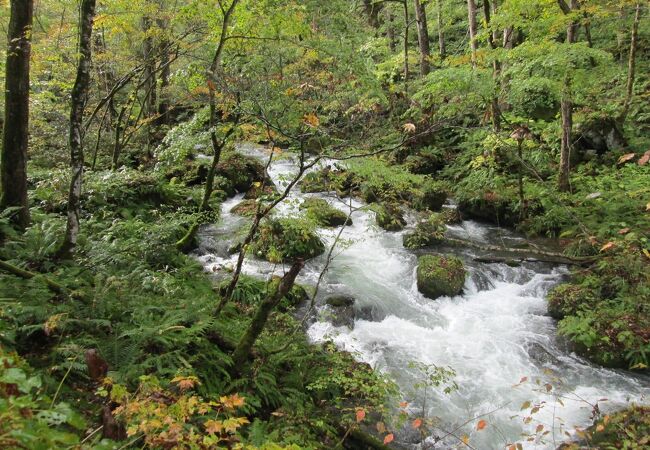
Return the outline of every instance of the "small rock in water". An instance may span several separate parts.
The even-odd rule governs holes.
[[[337,308],[344,307],[349,307],[355,304],[355,300],[353,297],[346,295],[333,295],[325,298],[325,303],[330,306]]]

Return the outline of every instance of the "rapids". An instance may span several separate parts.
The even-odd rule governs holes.
[[[417,254],[402,247],[402,233],[390,233],[374,226],[374,213],[361,209],[352,213],[353,226],[346,227],[332,263],[320,287],[318,312],[307,328],[308,337],[315,342],[331,341],[395,380],[402,392],[395,405],[404,399],[412,416],[438,417],[436,430],[425,446],[417,446],[417,435],[406,426],[396,432],[396,443],[405,448],[462,448],[459,437],[467,434],[472,449],[503,449],[508,443],[521,442],[526,449],[552,449],[574,434],[577,426],[583,429],[591,424],[592,405],[597,404],[602,411],[616,410],[631,402],[646,403],[650,394],[650,383],[647,378],[595,366],[570,352],[556,335],[556,322],[547,315],[545,294],[568,274],[567,268],[541,263],[524,263],[518,267],[473,262],[478,251],[467,249],[449,249],[465,260],[469,273],[462,296],[430,301],[417,291],[415,274]],[[246,219],[232,215],[229,209],[243,199],[241,195],[223,203],[221,222],[201,229],[198,257],[208,272],[214,272],[235,262],[237,255],[228,255],[227,248],[235,232],[247,223]],[[524,240],[503,229],[465,220],[461,225],[448,227],[448,235],[485,243],[515,245]],[[335,327],[327,320],[322,299],[332,293],[348,294],[356,298],[355,309],[358,313],[353,328]],[[454,368],[458,390],[446,395],[441,386],[427,391],[414,387],[423,377],[422,371],[412,367],[412,362]],[[298,188],[276,210],[277,215],[297,215],[300,200],[309,196],[321,197],[343,211],[364,206],[357,201],[337,198],[331,194],[302,194]],[[289,159],[277,159],[270,165],[269,174],[276,186],[282,187],[296,170],[295,162]],[[248,258],[244,265],[244,273],[266,277],[273,272],[282,273],[283,267]],[[298,282],[314,286],[325,263],[325,255],[308,262]],[[242,145],[239,151],[262,158],[268,157],[261,147]],[[332,245],[339,230],[323,230],[319,232],[328,245]],[[544,427],[531,442],[526,439],[540,424]],[[488,425],[482,430],[475,429],[480,416]],[[536,405],[540,407],[529,422],[530,409]],[[453,433],[437,442],[433,437]]]

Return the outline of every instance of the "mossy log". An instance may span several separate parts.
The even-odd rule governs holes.
[[[72,294],[66,287],[40,274],[29,271],[13,265],[5,261],[0,260],[0,269],[11,274],[27,280],[39,277],[48,288],[53,292],[57,294],[62,295],[79,300],[85,301],[85,298],[81,295],[77,293]]]

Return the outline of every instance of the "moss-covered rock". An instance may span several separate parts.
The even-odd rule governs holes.
[[[447,191],[445,185],[442,183],[437,182],[433,180],[428,180],[421,186],[413,191],[412,205],[417,210],[421,211],[425,210],[436,211],[440,211],[448,197]]]
[[[417,224],[413,232],[407,233],[403,236],[403,244],[405,248],[414,249],[430,246],[440,242],[444,235],[446,228],[444,223],[440,214],[433,213],[428,217]]]
[[[250,250],[254,255],[275,263],[291,261],[300,258],[307,260],[324,253],[325,246],[315,231],[313,225],[307,221],[298,219],[284,218],[280,219],[270,219],[262,223],[250,246]]]
[[[247,192],[252,188],[255,183],[261,183],[265,177],[265,170],[263,165],[255,158],[235,152],[229,152],[223,156],[217,168],[217,188],[225,191],[230,195]]]
[[[579,310],[593,306],[597,301],[596,294],[590,289],[580,285],[570,284],[562,284],[553,289],[548,295],[548,312],[554,318],[560,320],[567,316],[576,314]]]
[[[300,210],[305,210],[308,218],[321,226],[328,227],[336,227],[346,225],[352,225],[352,220],[348,218],[347,214],[333,207],[324,199],[310,198],[301,203]]]
[[[329,307],[325,318],[332,323],[335,327],[345,326],[349,328],[353,328],[356,315],[354,307],[355,299],[352,297],[344,295],[333,295],[325,299],[325,302]]]
[[[253,217],[256,213],[258,204],[256,200],[252,199],[244,200],[231,208],[230,212],[234,214],[246,217]]]
[[[462,261],[457,257],[445,255],[425,255],[418,258],[417,279],[418,290],[425,296],[431,299],[436,299],[442,296],[450,296],[459,295],[462,291],[466,276],[466,272]]]
[[[335,169],[329,166],[320,170],[308,173],[300,183],[300,188],[303,193],[335,192],[341,197],[348,196],[354,183],[352,175],[345,170]]]
[[[354,305],[355,301],[354,297],[346,295],[338,294],[340,295],[332,295],[326,298],[325,301],[326,304],[332,307],[343,307],[350,306]]]
[[[400,231],[405,227],[406,221],[398,205],[391,203],[384,203],[380,204],[373,204],[372,209],[376,214],[376,221],[378,226],[388,231]]]
[[[444,223],[449,225],[458,224],[462,222],[462,218],[460,213],[457,208],[443,208],[439,215]]]

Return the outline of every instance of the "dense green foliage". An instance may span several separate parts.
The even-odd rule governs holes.
[[[191,255],[199,225],[219,222],[222,202],[240,193],[246,196],[232,211],[244,218],[252,242],[234,247],[246,258],[263,258],[278,267],[327,252],[317,228],[351,225],[346,213],[315,197],[300,205],[301,217],[280,218],[272,211],[250,230],[251,218],[281,197],[286,186],[308,193],[327,192],[364,201],[374,213],[378,227],[397,232],[408,226],[407,216],[418,213],[416,225],[402,235],[405,248],[435,247],[444,236],[446,224],[475,219],[513,228],[527,236],[553,238],[565,256],[580,263],[568,281],[549,293],[549,311],[574,349],[600,365],[647,372],[650,360],[650,34],[647,3],[632,0],[606,1],[505,0],[501,2],[296,0],[97,0],[89,93],[82,106],[85,161],[80,209],[69,212],[72,174],[68,144],[71,93],[77,70],[80,1],[44,0],[35,3],[35,23],[25,33],[32,41],[27,204],[0,210],[0,448],[324,448],[363,446],[375,441],[360,430],[366,411],[377,414],[377,436],[389,445],[393,438],[389,404],[398,395],[390,380],[330,344],[310,345],[297,311],[314,293],[295,284],[272,311],[244,364],[233,368],[232,354],[265,300],[272,297],[282,282],[241,276],[229,293],[231,266],[213,279]],[[604,448],[644,448],[647,444],[647,407],[598,418],[588,445]],[[460,294],[466,275],[461,261],[453,256],[421,256],[417,282],[428,297]],[[262,161],[236,144],[249,141],[268,145],[269,155],[301,162],[306,175],[299,180],[287,175],[274,187]],[[419,2],[429,19],[427,42],[444,44],[426,54],[419,42],[413,8]],[[70,216],[81,219],[78,240],[69,258],[60,253]],[[454,370],[431,371],[427,368],[431,386],[439,386]],[[0,60],[0,83],[11,82],[5,59],[14,56],[4,51]],[[468,31],[468,5],[475,4],[479,18],[477,29]],[[18,212],[31,212],[29,227],[15,226]],[[12,8],[2,7],[0,21],[7,30]],[[451,199],[459,210],[442,207]],[[570,186],[557,184],[564,173]]]

